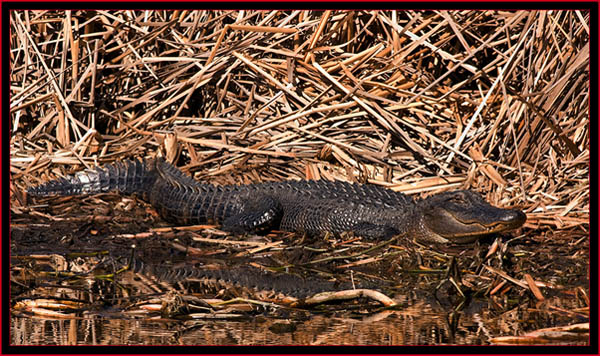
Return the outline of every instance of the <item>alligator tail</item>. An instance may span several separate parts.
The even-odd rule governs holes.
[[[155,160],[130,160],[107,165],[103,168],[97,168],[90,170],[79,172],[71,176],[50,181],[39,186],[28,189],[27,194],[35,197],[56,196],[66,196],[92,194],[113,191],[118,191],[127,194],[146,192],[156,179]]]

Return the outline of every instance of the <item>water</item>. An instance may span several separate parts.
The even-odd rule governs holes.
[[[59,319],[43,318],[18,311],[10,319],[10,340],[12,345],[446,345],[481,345],[489,344],[491,338],[497,336],[517,335],[544,327],[565,325],[586,321],[585,315],[559,311],[573,309],[573,300],[553,298],[536,307],[528,302],[514,305],[510,310],[497,310],[497,301],[491,299],[475,300],[460,311],[445,311],[442,306],[419,300],[404,299],[396,309],[370,313],[367,309],[326,311],[291,310],[288,315],[272,316],[278,313],[247,314],[231,320],[206,319],[186,320],[164,319],[157,315],[140,315],[123,313],[103,316],[96,314],[78,315],[70,319]],[[586,344],[588,340],[584,337],[568,344]],[[211,314],[197,314],[203,317],[211,317]]]
[[[401,272],[415,268],[415,256],[399,246],[372,252],[369,257],[324,262],[319,267],[347,277],[351,268],[355,278],[367,275],[386,280],[388,294],[399,304],[392,310],[384,310],[376,303],[363,300],[303,309],[268,307],[239,303],[223,315],[200,309],[193,312],[197,319],[180,320],[139,307],[154,298],[159,305],[169,293],[176,291],[181,295],[202,298],[220,298],[217,292],[205,293],[199,288],[179,284],[166,286],[135,275],[101,280],[97,275],[114,273],[121,266],[113,261],[128,259],[131,244],[136,244],[136,257],[155,262],[182,260],[227,266],[240,255],[248,255],[246,245],[212,244],[195,241],[198,233],[188,232],[141,234],[132,239],[130,231],[146,231],[145,227],[131,227],[131,222],[106,226],[69,221],[40,225],[31,224],[28,218],[11,224],[11,300],[9,340],[12,345],[488,345],[495,337],[521,335],[538,329],[582,323],[589,321],[589,243],[587,237],[574,234],[523,237],[511,243],[504,255],[495,254],[485,263],[523,282],[526,273],[546,287],[540,287],[545,299],[537,300],[528,288],[514,284],[498,274],[476,267],[490,245],[459,251],[464,282],[471,284],[471,289],[486,292],[464,304],[455,293],[442,293],[442,299],[433,298],[433,289],[442,277],[438,274],[416,274]],[[335,248],[328,242],[317,240],[303,242],[318,249],[302,250],[295,237],[277,236],[268,239],[283,239],[285,243],[253,255],[242,263],[256,263],[269,266],[304,263],[335,255]],[[63,300],[80,303],[69,311],[71,317],[55,318],[17,305],[19,301],[40,301],[40,299]],[[587,335],[568,340],[553,340],[554,344],[588,344]],[[430,268],[439,262],[437,256],[423,250],[421,255]],[[368,245],[356,244],[342,254],[349,255],[367,249]],[[63,271],[71,275],[55,275],[52,271]],[[350,267],[343,266],[350,262],[358,262]]]

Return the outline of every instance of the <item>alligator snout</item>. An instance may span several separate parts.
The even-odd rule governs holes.
[[[504,225],[508,225],[512,228],[516,228],[522,226],[525,222],[527,217],[525,213],[517,209],[507,210],[499,217],[499,221]]]

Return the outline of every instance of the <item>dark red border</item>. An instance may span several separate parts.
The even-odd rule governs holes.
[[[598,88],[598,73],[600,69],[598,58],[598,21],[600,13],[597,1],[566,2],[553,0],[486,2],[471,0],[460,2],[451,2],[436,0],[421,2],[400,2],[393,0],[386,0],[366,3],[360,0],[336,0],[324,2],[317,0],[304,0],[300,2],[287,2],[279,0],[268,0],[260,2],[245,2],[225,0],[221,2],[197,2],[193,1],[167,2],[156,0],[136,0],[132,2],[124,2],[116,0],[107,0],[103,2],[90,2],[78,0],[69,0],[58,2],[35,1],[29,2],[1,0],[2,16],[0,20],[2,53],[3,91],[1,107],[3,115],[0,153],[5,153],[2,157],[2,190],[0,194],[3,204],[2,224],[3,246],[0,261],[2,265],[2,295],[0,303],[8,301],[9,290],[10,212],[9,206],[10,164],[10,131],[8,86],[9,62],[8,48],[9,44],[8,13],[9,9],[67,9],[116,8],[112,5],[117,3],[119,8],[183,8],[195,7],[206,9],[250,8],[255,9],[291,8],[308,9],[336,9],[342,4],[362,5],[359,8],[440,9],[470,9],[475,2],[480,9],[592,9],[590,28],[591,47],[590,53],[590,71],[591,78],[590,109],[590,126],[596,125],[596,131],[591,126],[590,135],[598,132],[598,103],[600,99]],[[598,289],[598,255],[600,251],[598,241],[597,223],[600,219],[600,213],[597,209],[597,195],[598,183],[590,185],[591,193],[590,210],[596,209],[596,221],[590,221],[590,284],[591,315],[596,315],[596,320],[590,320],[592,343],[590,347],[508,347],[485,346],[485,348],[471,347],[390,347],[367,346],[347,347],[320,347],[316,348],[299,346],[289,348],[252,346],[225,347],[221,346],[193,347],[153,347],[91,346],[54,347],[18,346],[10,346],[7,327],[9,323],[8,306],[2,303],[2,341],[0,354],[63,354],[67,353],[96,354],[125,354],[129,352],[154,354],[163,351],[183,353],[213,354],[266,353],[290,353],[307,352],[303,355],[322,354],[364,354],[383,353],[392,354],[409,352],[416,354],[438,353],[475,354],[481,352],[499,354],[598,354]],[[597,179],[598,137],[590,137],[590,180]],[[351,9],[348,5],[341,7]]]

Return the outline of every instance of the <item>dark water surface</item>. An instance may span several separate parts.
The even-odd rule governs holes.
[[[71,319],[53,319],[20,314],[11,316],[10,339],[13,345],[432,345],[457,344],[474,345],[489,344],[492,337],[500,336],[519,335],[526,331],[555,326],[560,326],[587,321],[586,316],[567,312],[574,309],[573,300],[555,298],[535,306],[527,302],[505,311],[494,310],[494,300],[474,300],[462,311],[445,312],[441,308],[419,300],[410,300],[405,299],[396,310],[389,310],[363,315],[345,311],[321,314],[310,312],[300,318],[293,316],[289,318],[273,317],[266,315],[250,315],[232,320],[203,319],[182,321],[169,319],[138,317],[128,315],[103,317],[96,315],[77,316]],[[587,344],[586,337],[568,342],[554,341],[553,344]]]

